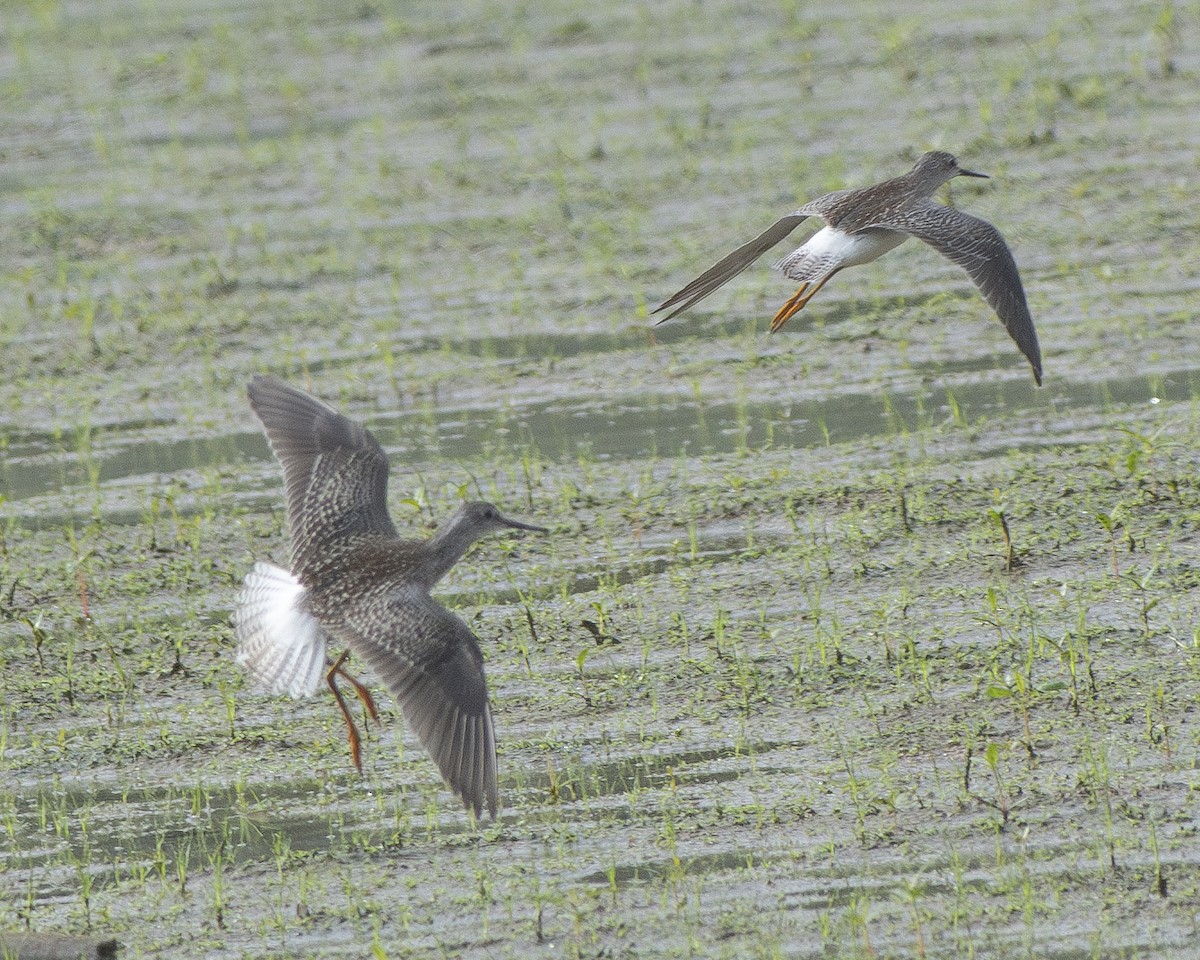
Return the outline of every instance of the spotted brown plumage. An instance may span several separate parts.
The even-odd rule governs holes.
[[[292,544],[291,572],[260,562],[247,576],[235,618],[239,662],[265,687],[303,697],[318,690],[322,672],[337,696],[350,729],[352,755],[357,754],[357,732],[332,677],[342,673],[340,660],[331,666],[325,647],[333,640],[367,661],[398,702],[410,726],[435,761],[448,784],[478,816],[485,806],[493,817],[498,807],[495,734],[481,651],[468,625],[433,599],[429,592],[479,537],[504,528],[543,531],[542,527],[507,518],[490,503],[465,503],[428,541],[401,539],[386,509],[388,466],[384,452],[369,430],[277,378],[258,376],[248,386],[250,402],[283,469]]]

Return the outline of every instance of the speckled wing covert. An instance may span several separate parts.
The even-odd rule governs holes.
[[[921,240],[952,261],[965,269],[981,293],[1003,323],[1012,339],[1031,364],[1037,385],[1042,384],[1042,362],[1036,330],[1027,303],[1017,266],[1003,237],[995,227],[988,222],[955,209],[930,202],[909,205],[892,218],[874,222],[870,225],[903,232]]]
[[[810,214],[802,210],[779,219],[762,233],[723,258],[657,307],[651,312],[656,313],[680,304],[670,313],[656,322],[663,323],[694,305],[743,271],[764,253],[795,230]]]
[[[236,660],[262,688],[276,694],[287,693],[295,698],[310,697],[319,687],[326,668],[327,635],[307,608],[305,588],[289,572],[268,563],[258,562],[246,576],[233,619],[237,641]]]
[[[485,804],[493,818],[498,808],[496,742],[481,653],[475,637],[465,622],[439,605],[420,588],[403,584],[372,600],[348,605],[342,622],[334,630],[334,635],[370,664],[400,705],[408,724],[435,761],[448,784],[478,816]]]
[[[366,534],[398,536],[387,509],[388,460],[372,433],[307,394],[274,377],[256,376],[247,387],[251,405],[264,427],[271,449],[283,468],[293,551],[293,571],[302,582],[314,553],[340,538]]]

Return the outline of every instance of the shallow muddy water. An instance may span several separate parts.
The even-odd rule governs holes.
[[[1047,957],[1191,957],[1200,907],[1197,787],[1200,337],[1197,4],[854,4],[830,10],[738,4],[248,4],[24,3],[0,27],[0,643],[0,928],[116,936],[126,957]],[[364,776],[350,767],[341,721],[328,695],[297,703],[256,693],[234,665],[229,617],[239,581],[255,559],[287,560],[280,472],[243,398],[254,372],[284,375],[370,426],[392,458],[390,505],[401,529],[423,536],[469,496],[551,527],[550,536],[482,541],[438,593],[481,637],[496,714],[503,808],[496,821],[472,822],[391,707],[367,732]],[[763,262],[686,315],[655,327],[646,310],[804,198],[902,173],[928,148],[950,149],[993,180],[952,183],[940,197],[999,225],[1019,262],[1046,359],[1042,389],[965,275],[916,242],[839,276],[779,335],[766,322],[793,289]]]

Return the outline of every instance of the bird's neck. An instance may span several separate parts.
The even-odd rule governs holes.
[[[431,587],[439,581],[465,554],[477,538],[470,525],[451,521],[438,529],[426,543],[421,566],[422,579]]]
[[[932,178],[924,176],[916,171],[911,171],[899,179],[907,179],[908,189],[912,195],[919,197],[932,197],[951,177]]]

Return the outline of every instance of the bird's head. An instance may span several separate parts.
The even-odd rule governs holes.
[[[956,157],[949,153],[942,151],[931,151],[922,155],[913,168],[913,174],[919,178],[939,185],[959,176],[965,176],[977,178],[988,178],[988,175],[965,169],[960,166]]]
[[[547,528],[511,518],[506,516],[492,503],[481,501],[466,502],[460,507],[452,523],[470,528],[478,537],[495,530],[510,529],[535,532],[548,532]]]

